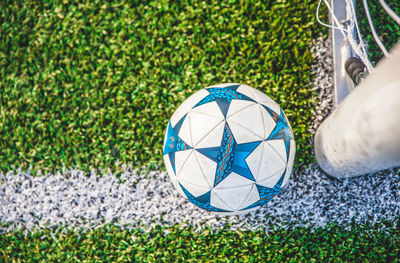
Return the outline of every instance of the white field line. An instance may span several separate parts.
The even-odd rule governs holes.
[[[76,169],[64,170],[56,174],[38,177],[32,177],[29,172],[11,171],[6,174],[0,174],[0,222],[6,223],[1,231],[9,231],[20,228],[29,230],[38,227],[60,227],[90,229],[109,223],[115,223],[129,228],[142,227],[146,229],[156,225],[192,225],[195,229],[200,230],[207,226],[218,230],[228,223],[231,229],[262,229],[266,231],[282,227],[308,226],[313,227],[324,227],[327,223],[336,222],[345,226],[352,222],[372,224],[386,220],[398,224],[400,212],[400,173],[392,171],[374,175],[338,181],[329,179],[315,167],[310,167],[290,181],[286,189],[265,207],[246,215],[226,217],[211,214],[199,209],[177,194],[165,172],[152,172],[146,176],[139,174],[132,168],[124,167],[120,179],[110,173],[86,176],[84,172]],[[328,115],[332,108],[332,67],[329,42],[318,39],[312,48],[316,56],[316,61],[313,71],[316,76],[313,86],[315,91],[320,95],[310,132],[314,133],[319,123]]]
[[[146,176],[138,174],[134,170],[125,167],[119,180],[112,173],[87,176],[83,171],[72,169],[53,175],[34,177],[27,172],[18,171],[0,175],[0,222],[9,224],[2,229],[8,231],[21,228],[29,230],[36,227],[60,227],[90,229],[108,223],[113,223],[130,228],[141,227],[145,229],[157,225],[165,226],[178,224],[191,225],[198,230],[208,226],[216,230],[229,223],[231,229],[251,230],[258,229],[270,230],[283,227],[294,227],[298,226],[323,227],[333,221],[345,226],[352,222],[372,224],[387,220],[397,223],[400,213],[400,176],[392,172],[339,181],[328,178],[315,167],[310,167],[302,174],[296,176],[297,180],[291,180],[286,189],[265,207],[246,215],[236,216],[218,216],[199,209],[187,201],[177,193],[165,172],[152,172]]]

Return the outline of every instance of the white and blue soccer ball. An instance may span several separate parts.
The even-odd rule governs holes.
[[[293,166],[295,154],[295,143],[293,133],[287,118],[278,104],[265,94],[247,85],[235,84],[222,84],[208,87],[197,92],[184,101],[172,116],[167,128],[163,152],[165,164],[169,175],[174,185],[182,195],[195,205],[206,210],[226,214],[239,214],[248,212],[268,203],[288,182]]]

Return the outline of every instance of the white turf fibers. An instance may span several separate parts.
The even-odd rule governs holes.
[[[309,167],[301,174],[297,174],[296,180],[291,180],[287,187],[266,206],[248,214],[237,216],[218,216],[199,209],[177,193],[165,172],[152,172],[146,176],[138,174],[132,169],[125,167],[119,179],[112,174],[92,175],[88,176],[82,171],[72,169],[53,175],[35,177],[24,171],[10,172],[0,177],[3,182],[0,186],[0,221],[6,224],[2,231],[7,231],[20,228],[29,230],[36,227],[59,227],[91,229],[108,223],[113,223],[129,228],[142,227],[146,229],[156,225],[191,225],[198,231],[207,226],[217,230],[229,223],[231,229],[252,230],[256,229],[271,230],[282,227],[294,227],[299,226],[322,227],[334,222],[345,226],[353,222],[371,224],[378,223],[383,220],[396,221],[400,212],[400,177],[393,172],[389,172],[339,181],[325,176],[315,167]]]

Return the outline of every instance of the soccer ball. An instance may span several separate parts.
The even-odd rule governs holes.
[[[268,203],[287,184],[292,170],[295,153],[295,143],[293,133],[287,118],[277,103],[263,93],[249,86],[238,84],[221,84],[208,87],[197,92],[184,101],[172,116],[168,125],[165,137],[163,154],[166,167],[169,175],[174,185],[182,195],[195,205],[203,209],[223,214],[239,214],[248,212]]]

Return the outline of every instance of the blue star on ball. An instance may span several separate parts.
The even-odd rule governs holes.
[[[294,137],[289,125],[289,124],[282,110],[283,109],[280,109],[280,113],[279,115],[268,107],[264,105],[263,106],[267,111],[276,123],[276,125],[266,140],[274,140],[281,139],[283,140],[285,145],[286,153],[287,160],[288,160],[290,152],[290,141],[295,139],[294,138]]]
[[[168,125],[167,134],[167,138],[164,147],[163,155],[168,154],[170,159],[171,164],[175,174],[176,174],[175,165],[175,153],[179,151],[182,151],[192,149],[188,144],[181,139],[178,135],[184,120],[185,120],[186,115],[173,127],[172,128],[171,121]]]
[[[197,149],[195,150],[217,163],[217,166],[214,183],[214,187],[224,180],[232,171],[250,180],[255,181],[255,179],[252,174],[245,160],[254,150],[262,141],[257,141],[248,143],[238,144],[235,139],[233,134],[227,122],[225,125],[221,145],[222,146]]]
[[[215,101],[220,109],[224,117],[226,118],[227,113],[232,100],[236,99],[239,100],[245,100],[255,102],[254,100],[247,96],[237,91],[240,85],[235,85],[219,88],[220,87],[211,88],[207,88],[209,95],[204,98],[193,107],[194,108],[209,102]]]

